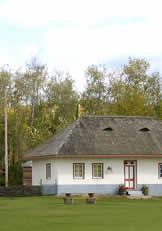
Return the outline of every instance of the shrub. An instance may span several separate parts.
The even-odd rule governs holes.
[[[142,190],[144,192],[148,191],[149,189],[149,187],[145,185],[143,185]]]
[[[21,162],[17,162],[14,164],[9,166],[9,185],[21,185],[23,182],[23,169],[22,164]]]

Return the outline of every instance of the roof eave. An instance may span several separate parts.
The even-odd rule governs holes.
[[[102,157],[106,158],[110,158],[127,157],[162,157],[162,154],[89,154],[85,155],[81,154],[75,155],[77,154],[70,154],[66,155],[64,154],[60,154],[58,155],[48,155],[32,156],[25,156],[24,159],[25,160],[41,159],[48,158],[86,158],[91,157],[104,158]]]

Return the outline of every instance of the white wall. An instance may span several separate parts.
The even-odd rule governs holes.
[[[56,161],[53,157],[52,159],[47,159],[33,160],[32,163],[32,185],[40,185],[42,181],[42,184],[56,184],[57,182],[57,174]],[[51,179],[46,179],[46,163],[51,163]]]
[[[140,184],[162,184],[162,178],[159,178],[158,173],[158,164],[161,163],[162,163],[162,158],[154,158],[150,159],[146,158],[147,159],[138,159],[137,162],[137,183]]]
[[[66,161],[63,160],[65,159],[59,159],[58,164],[58,183],[61,184],[109,184],[122,184],[124,179],[123,172],[124,172],[123,167],[123,163],[121,160],[117,159],[109,159],[111,158],[103,159],[95,158],[91,159],[87,158],[72,158],[74,159],[69,158],[71,159],[66,159]],[[85,163],[85,179],[73,179],[73,163]],[[102,179],[92,179],[92,163],[104,163],[104,178]],[[108,175],[107,167],[109,166],[113,167],[112,168],[112,173]]]
[[[133,160],[137,160],[137,184],[162,184],[162,179],[159,179],[158,174],[158,163],[162,163],[162,158],[116,158],[76,158],[52,158],[54,159],[49,159],[33,160],[33,164],[32,169],[33,173],[32,179],[33,185],[39,185],[42,178],[42,184],[82,184],[124,184],[124,160],[132,159]],[[73,179],[73,163],[85,163],[85,179]],[[92,179],[92,163],[104,163],[104,179]],[[49,180],[46,179],[46,163],[51,163],[52,172],[51,173],[51,179]],[[112,173],[108,173],[107,168],[109,165],[112,169]]]

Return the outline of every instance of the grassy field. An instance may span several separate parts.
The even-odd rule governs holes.
[[[117,197],[103,197],[98,200],[97,201],[96,205],[86,204],[84,199],[77,198],[73,205],[63,205],[63,199],[52,196],[43,196],[41,197],[30,197],[8,198],[0,197],[0,231],[47,231],[51,230],[62,231],[108,231],[106,230],[115,231],[142,231],[161,230],[162,224],[162,199],[144,200],[135,200]]]

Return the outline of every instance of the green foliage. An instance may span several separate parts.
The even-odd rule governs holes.
[[[21,185],[23,182],[23,169],[22,162],[18,161],[20,162],[12,163],[10,163],[8,171],[9,177],[9,183],[10,187],[12,185]],[[3,174],[0,175],[0,186],[5,186],[5,169],[3,169]]]
[[[74,89],[74,82],[68,74],[64,76],[64,73],[56,72],[52,77],[47,86],[47,88],[46,92],[49,109],[53,115],[53,121],[52,119],[53,124],[50,131],[54,132],[66,126],[70,123],[75,119],[76,119],[76,111],[79,97],[77,92]]]
[[[0,178],[0,186],[5,186],[5,176],[1,175]]]
[[[145,59],[139,59],[133,58],[135,59],[129,58],[128,63],[129,64],[124,65],[123,70],[123,75],[125,75],[127,81],[130,86],[139,87],[144,87],[147,82],[148,77],[147,74],[148,69],[149,71],[150,65]]]
[[[82,95],[80,103],[84,108],[87,114],[102,115],[126,115],[155,116],[159,116],[159,112],[161,114],[159,107],[160,99],[160,86],[159,84],[160,74],[156,72],[148,75],[150,64],[144,59],[133,59],[129,58],[128,63],[129,64],[125,64],[121,70],[117,72],[108,72],[104,67],[100,68],[96,66],[92,66],[87,69],[86,73],[87,85],[85,90]]]
[[[160,76],[159,73],[153,73],[150,75],[146,74],[150,65],[143,59],[129,59],[128,65],[124,65],[123,70],[121,74],[120,79],[112,79],[110,86],[111,101],[113,105],[112,109],[112,113],[116,114],[129,115],[154,116],[157,114],[155,109],[160,99],[160,91],[159,80]]]
[[[107,75],[105,67],[98,67],[93,65],[89,67],[85,73],[85,75],[87,83],[86,88],[82,94],[81,100],[80,102],[84,109],[86,114],[102,115],[106,114],[107,108],[107,95],[108,91],[107,90],[106,79]]]
[[[10,164],[9,169],[9,185],[21,185],[23,182],[23,171],[22,162],[17,162],[13,164]]]

